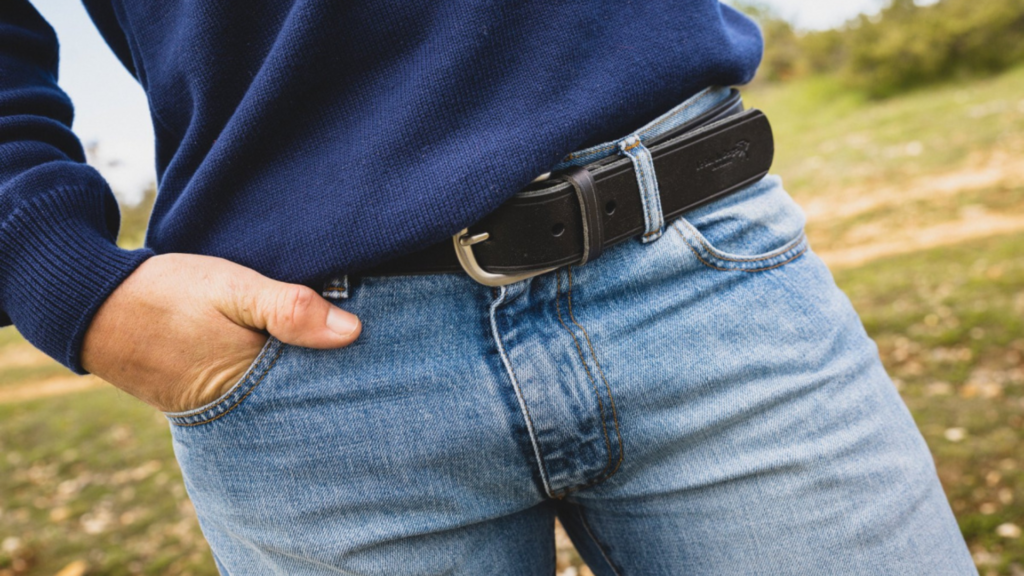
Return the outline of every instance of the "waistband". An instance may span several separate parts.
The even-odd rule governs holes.
[[[709,87],[701,91],[624,137],[643,144],[655,141],[659,138],[713,110],[731,97],[733,93],[729,87]],[[603,143],[570,153],[551,169],[551,173],[565,170],[574,167],[588,165],[610,156],[618,155],[623,138],[614,141]],[[325,297],[335,299],[347,298],[349,291],[349,280],[347,275],[340,275],[331,278],[324,283],[322,291]]]
[[[622,136],[636,136],[642,144],[646,144],[711,110],[730,96],[730,87],[709,87],[699,92],[630,134]],[[617,153],[619,139],[570,153],[552,168],[552,172],[575,166],[582,166]]]

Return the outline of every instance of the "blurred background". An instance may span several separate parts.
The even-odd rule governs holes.
[[[841,288],[850,296],[934,454],[943,484],[981,575],[1024,575],[1024,118],[1024,0],[849,1],[773,0],[763,3],[733,3],[760,21],[767,41],[764,65],[745,95],[748,104],[765,110],[775,127],[778,153],[774,169],[807,213],[811,245],[829,263]],[[77,378],[27,344],[13,328],[0,330],[0,575],[217,574],[174,461],[165,417],[91,377]],[[79,4],[72,0],[33,0],[56,29],[62,43],[61,82],[78,107],[75,130],[86,145],[91,162],[106,175],[123,206],[122,245],[140,247],[155,191],[152,135],[144,94],[105,47]],[[585,576],[591,574],[559,532],[559,576]]]

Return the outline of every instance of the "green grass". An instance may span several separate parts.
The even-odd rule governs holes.
[[[0,405],[0,494],[4,495],[0,517],[0,539],[16,538],[15,552],[0,552],[0,573],[6,568],[15,574],[53,574],[76,559],[88,561],[93,574],[119,575],[138,574],[217,574],[191,510],[171,448],[167,422],[163,416],[135,400],[110,388],[23,403]]]
[[[983,567],[998,574],[1018,574],[1024,567],[1024,539],[999,537],[995,529],[1006,522],[1024,527],[1024,305],[1024,235],[1011,235],[889,259],[837,274],[837,281],[851,298],[871,336],[878,342],[883,361],[900,389],[936,459],[939,473],[963,532],[976,557],[986,560]],[[949,429],[963,429],[965,437],[947,436]]]
[[[0,389],[7,386],[32,382],[58,376],[71,376],[72,372],[60,365],[55,363],[49,363],[41,366],[15,367],[8,368],[0,366]]]
[[[798,199],[833,193],[846,188],[864,189],[874,185],[890,186],[916,176],[939,173],[967,165],[975,154],[999,149],[1018,154],[1024,153],[1024,66],[996,77],[960,85],[948,84],[918,90],[897,98],[876,102],[844,89],[833,79],[816,77],[792,83],[765,87],[745,93],[746,102],[765,111],[771,120],[776,137],[777,154],[774,169],[786,178],[787,186]]]

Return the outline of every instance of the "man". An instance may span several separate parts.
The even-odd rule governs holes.
[[[26,0],[6,0],[0,13],[0,311],[33,343],[77,372],[92,372],[167,413],[187,486],[221,572],[235,574],[551,574],[556,515],[596,574],[969,574],[975,572],[922,441],[853,311],[803,237],[803,217],[774,176],[763,178],[771,159],[770,131],[762,114],[743,110],[729,86],[750,80],[761,56],[761,37],[752,22],[714,0],[566,3],[292,1],[288,2],[84,0],[97,28],[149,95],[157,141],[159,194],[143,251],[116,248],[117,206],[70,131],[71,105],[56,85],[57,39]]]

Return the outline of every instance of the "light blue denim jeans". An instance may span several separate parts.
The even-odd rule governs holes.
[[[965,575],[977,574],[935,473],[927,447],[886,373],[856,314],[804,237],[804,216],[774,176],[669,222],[656,242],[625,241],[584,266],[571,266],[502,288],[483,287],[462,274],[338,279],[326,292],[364,321],[362,337],[348,348],[328,351],[302,349],[271,339],[242,381],[218,401],[190,413],[169,415],[176,452],[201,523],[222,573],[236,575],[553,575],[553,525],[557,516],[597,576],[759,574]],[[676,120],[708,109],[723,92],[711,90],[673,111]]]

